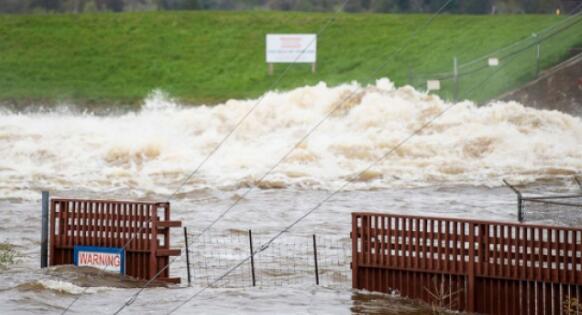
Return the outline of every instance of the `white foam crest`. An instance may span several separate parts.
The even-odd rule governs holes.
[[[85,288],[78,286],[69,282],[57,280],[44,279],[36,281],[36,284],[41,287],[48,290],[55,291],[59,293],[65,293],[69,294],[76,295],[84,293],[97,293],[113,289],[111,288],[101,287],[97,287]]]
[[[214,106],[183,106],[158,91],[149,96],[141,110],[118,115],[100,116],[62,111],[31,113],[0,112],[0,194],[6,198],[36,199],[40,189],[100,192],[130,192],[130,198],[152,194],[170,194],[255,104],[257,100],[233,100]],[[263,101],[225,144],[184,188],[186,192],[203,188],[229,189],[252,185],[314,125],[336,106],[341,107],[303,143],[260,186],[264,188],[279,188],[291,185],[314,188],[333,189],[380,157],[450,105],[436,96],[419,92],[408,86],[397,88],[386,78],[362,89],[356,82],[328,88],[324,83],[283,92],[268,92]],[[513,102],[499,102],[480,107],[468,101],[459,104],[377,166],[359,177],[353,188],[364,189],[402,185],[419,185],[451,183],[498,185],[502,176],[511,176],[526,180],[555,175],[568,176],[577,172],[582,166],[582,120],[563,113],[532,109]],[[354,91],[354,97],[344,101]]]

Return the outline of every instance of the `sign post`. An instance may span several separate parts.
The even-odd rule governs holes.
[[[272,75],[274,71],[274,64],[279,63],[304,63],[311,64],[312,73],[316,72],[317,34],[267,34],[266,39],[266,62],[268,65],[268,69],[269,75]]]

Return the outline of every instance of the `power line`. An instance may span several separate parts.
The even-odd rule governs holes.
[[[213,282],[197,291],[197,292],[171,310],[168,314],[172,314],[193,299],[203,293],[206,289],[220,281],[248,261],[251,257],[264,251],[275,241],[318,209],[324,204],[348,186],[355,180],[385,159],[425,129],[431,125],[437,120],[460,103],[453,103],[413,132],[382,156],[358,173],[349,177],[347,181],[340,187],[323,199],[316,205],[306,212],[292,223],[276,234],[266,242],[261,245],[259,249],[239,262],[213,281]],[[471,93],[479,88],[501,70],[503,66],[501,66],[491,75],[474,86],[470,91]]]
[[[171,200],[183,187],[206,163],[222,146],[232,135],[238,128],[262,102],[266,96],[265,92],[244,116],[239,119],[235,125],[217,145],[199,164],[184,180],[169,198]],[[287,66],[281,74],[267,89],[269,91],[276,87],[292,66],[292,64],[298,61],[307,50],[313,45],[317,38],[316,36],[297,56],[294,61]],[[335,22],[335,15],[342,11],[349,0],[345,0],[328,21],[320,29],[316,34],[321,35],[329,26]]]
[[[515,46],[518,46],[523,43],[536,37],[541,35],[545,32],[550,32],[554,27],[558,27],[562,24],[566,24],[569,21],[577,16],[581,12],[574,13],[579,10],[582,6],[582,2],[569,12],[570,16],[562,21],[555,24],[537,33],[532,34],[532,36],[528,37],[504,47],[500,48],[485,55],[463,64],[459,65],[459,68],[462,68],[478,62],[486,59],[489,57],[499,53],[500,52],[511,48]]]
[[[255,186],[259,184],[279,166],[282,162],[288,158],[291,153],[295,150],[319,127],[347,102],[353,98],[357,94],[358,90],[354,90],[343,99],[329,112],[306,133],[295,145],[266,172],[260,177]],[[241,195],[237,196],[236,200],[227,208],[222,212],[208,225],[195,237],[197,239],[207,232],[254,189],[254,187],[250,187]],[[449,0],[424,24],[415,29],[412,35],[413,41],[419,30],[426,28],[453,0]],[[373,79],[383,70],[388,63],[388,59],[371,74],[368,79]],[[402,47],[386,57],[386,59],[398,54],[410,46],[412,40]]]
[[[533,39],[534,43],[526,45],[526,48],[520,48],[519,51],[522,51],[536,44],[541,43],[550,38],[557,33],[553,30],[562,27],[562,25],[567,25],[556,32],[560,32],[564,29],[569,28],[580,21],[577,21],[569,25],[567,24],[571,21],[574,20],[582,14],[582,12],[577,12],[582,6],[582,2],[570,12],[570,16],[565,19],[546,28],[536,33],[534,33],[536,37],[530,36],[506,46],[497,49],[474,59],[458,65],[460,70],[467,67],[485,60],[490,57],[495,56],[503,52],[519,46]],[[453,78],[452,72],[448,71],[449,72],[427,73],[420,73],[416,75],[427,78],[432,78],[441,80],[445,80]],[[487,64],[479,66],[479,68],[458,73],[460,76],[478,71],[488,67]],[[548,33],[551,35],[546,35]]]
[[[168,201],[173,200],[186,183],[193,177],[233,134],[238,128],[262,102],[265,97],[264,93],[251,108],[242,118],[238,120],[234,127],[230,129],[228,133],[198,165],[181,183],[177,189],[169,196]],[[345,0],[334,14],[334,16],[327,21],[316,34],[320,35],[331,25],[335,22],[335,15],[342,11],[349,0]],[[277,86],[292,66],[291,62],[269,87],[268,90],[272,90],[276,86]],[[66,314],[70,309],[80,298],[86,292],[87,288],[85,288],[81,294],[80,294],[62,311],[61,315]],[[147,224],[144,224],[132,238],[126,242],[120,250],[120,252],[127,247],[144,228]],[[315,42],[316,38],[314,38],[297,56],[294,61],[296,62]],[[157,278],[163,270],[165,270],[171,262],[165,268],[158,272],[152,280]],[[144,287],[147,287],[152,281],[148,281]],[[104,268],[98,271],[100,273],[104,271]]]
[[[346,102],[356,95],[357,91],[353,91],[333,108],[326,116],[315,125],[276,163],[264,174],[259,179],[256,183],[260,183],[275,169],[323,123]],[[197,235],[195,239],[190,246],[197,242],[200,237],[208,231],[253,190],[253,187],[251,187],[241,195],[239,195],[235,201]],[[437,12],[430,17],[426,23],[416,28],[412,35],[412,40],[388,56],[389,58],[399,53],[408,47],[416,37],[419,30],[422,30],[432,23],[432,21],[454,0],[448,0],[445,4],[441,6]],[[178,258],[177,257],[173,259],[161,270],[141,288],[126,301],[114,314],[118,314],[126,307],[132,304],[143,291],[153,281]],[[388,61],[386,61],[378,67],[370,77],[373,78],[387,65]],[[346,1],[344,5],[348,2]]]
[[[251,109],[235,126],[219,144],[203,161],[185,180],[171,197],[172,199],[179,191],[189,180],[208,160],[223,144],[232,134],[238,127],[252,112],[258,105],[262,101],[262,97]],[[332,114],[336,111],[339,105],[333,110],[321,121],[312,128],[287,154],[258,181],[259,183],[279,165],[282,161],[286,159],[291,152],[296,149],[298,145],[299,145]],[[237,205],[240,200],[244,198],[252,189],[247,190],[244,195],[237,199],[234,204],[225,211],[216,219],[200,233],[199,237],[207,231],[216,223],[222,219],[228,212]],[[114,314],[116,314],[120,311],[126,306],[130,305],[141,292],[150,283],[148,282],[145,286],[120,309]],[[356,93],[354,92],[346,98],[341,104],[350,99]],[[435,15],[429,20],[428,24],[437,16]],[[415,38],[417,29],[413,35],[413,38]],[[403,50],[404,49],[399,49],[397,53]],[[450,2],[453,0],[450,0],[443,8]],[[334,196],[331,194],[330,198]],[[156,275],[152,280],[158,276]],[[328,199],[322,202],[322,203],[328,200]],[[289,67],[287,67],[286,72]],[[408,45],[403,46],[407,47]],[[343,4],[347,3],[347,1]],[[326,25],[324,28],[328,26]],[[166,267],[170,265],[168,264]]]

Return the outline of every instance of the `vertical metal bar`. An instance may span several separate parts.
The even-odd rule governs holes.
[[[252,236],[252,232],[253,231],[249,230],[249,240],[251,259],[251,266],[252,284],[254,288],[256,285],[255,271],[254,258],[254,254]]]
[[[56,214],[56,210],[57,204],[55,200],[54,199],[51,203],[50,208],[50,225],[49,229],[50,237],[50,261],[49,261],[51,266],[55,265],[56,263],[55,258],[56,260],[56,254],[55,253],[57,237],[56,236],[56,228],[55,226],[57,221]]]
[[[352,250],[352,261],[351,265],[352,271],[352,288],[358,288],[358,260],[359,256],[358,249],[359,230],[357,226],[358,216],[354,213],[352,213],[352,230],[351,234]]]
[[[187,270],[188,284],[190,287],[191,283],[191,274],[190,267],[189,250],[188,239],[187,228],[188,227],[184,226],[184,234],[185,244],[186,258]]]
[[[468,281],[467,304],[467,312],[475,312],[475,268],[474,264],[475,260],[475,227],[474,223],[468,223],[469,231],[469,257],[467,275]]]
[[[313,234],[313,249],[314,257],[315,275],[316,285],[319,285],[319,278],[318,265],[317,246],[316,240],[316,236],[317,235]]]
[[[523,208],[522,201],[522,196],[520,192],[517,192],[518,213],[518,220],[520,223],[524,221],[524,216],[522,206]]]
[[[148,207],[144,207],[147,209],[151,219],[151,227],[149,230],[147,227],[148,223],[145,216],[141,217],[140,225],[146,225],[146,232],[147,230],[150,237],[150,260],[149,273],[148,279],[151,279],[158,271],[157,257],[158,245],[157,233],[158,227],[158,207],[155,205],[151,205]],[[140,239],[144,237],[141,235],[139,235]]]
[[[41,239],[41,268],[46,268],[48,265],[48,235],[49,223],[48,219],[49,215],[49,191],[42,191],[42,216]]]

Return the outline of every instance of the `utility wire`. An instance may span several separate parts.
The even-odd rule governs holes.
[[[264,174],[259,179],[256,184],[260,183],[274,170],[298,147],[321,125],[346,102],[355,96],[358,90],[355,90],[346,97],[340,102],[321,120],[315,125],[276,163]],[[254,187],[250,187],[246,192],[238,196],[236,200],[199,233],[196,235],[196,239],[189,245],[191,246],[196,242],[231,210],[252,191]],[[438,11],[429,18],[426,23],[416,28],[412,35],[412,40],[388,56],[389,57],[398,54],[409,46],[416,37],[420,29],[423,30],[430,25],[435,18],[442,13],[442,11],[454,0],[449,0],[440,7]],[[164,271],[175,261],[180,257],[175,257],[139,290],[134,294],[119,308],[113,314],[117,315],[125,308],[132,304],[143,291]],[[373,78],[389,63],[386,61],[378,67],[370,77]],[[347,1],[343,3],[345,7]]]
[[[319,127],[347,102],[353,98],[359,91],[358,88],[350,93],[344,98],[330,111],[305,134],[295,145],[266,172],[260,177],[255,186],[259,184],[279,166],[283,162],[288,158],[291,153],[295,150]],[[388,59],[398,54],[408,47],[416,37],[419,30],[427,27],[453,0],[449,0],[424,24],[417,28],[412,35],[412,40],[397,50],[386,57],[387,60],[376,69],[368,79],[374,79],[385,67],[389,63]],[[207,232],[252,191],[255,187],[251,187],[242,194],[238,196],[232,204],[222,212],[208,225],[195,237],[197,239]]]
[[[381,162],[409,141],[420,133],[453,108],[460,103],[453,103],[413,132],[407,137],[379,158],[358,173],[349,177],[347,181],[340,187],[323,199],[316,205],[307,211],[297,219],[260,246],[256,251],[239,262],[209,284],[201,289],[184,301],[179,304],[166,314],[172,314],[205,291],[205,290],[219,282],[235,270],[251,259],[251,257],[264,251],[275,241],[318,209],[324,204],[348,186],[355,180]],[[491,75],[477,84],[471,89],[469,94],[472,94],[475,90],[479,88],[501,70],[503,66],[501,66]]]
[[[459,65],[459,70],[461,70],[458,77],[479,71],[489,67],[487,64],[481,65],[477,69],[462,71],[462,69],[479,62],[483,61],[492,56],[498,55],[499,53],[528,42],[535,38],[535,40],[524,48],[519,49],[520,52],[537,44],[542,43],[553,36],[556,32],[560,32],[578,23],[580,21],[576,21],[568,26],[569,21],[574,20],[582,14],[582,12],[577,12],[582,6],[582,2],[571,11],[569,17],[536,33],[536,37],[528,37],[504,47],[503,47],[467,62]],[[449,70],[448,72],[430,73],[420,73],[416,75],[427,78],[432,78],[442,80],[452,79],[454,76]],[[561,27],[565,24],[564,28],[554,31],[557,28]],[[547,32],[551,35],[546,35]],[[511,53],[507,54],[511,56]],[[505,58],[506,56],[499,58]]]
[[[342,102],[337,106],[321,121],[312,128],[290,151],[266,173],[259,179],[258,184],[268,175],[296,149],[305,139],[337,110],[341,104],[350,99],[354,96],[356,92],[354,91]],[[183,183],[176,191],[172,196],[173,197],[185,184],[200,168],[210,157],[213,153],[217,151],[218,149],[242,122],[254,109],[258,105],[262,99],[262,97],[259,101],[237,124],[226,137],[201,164],[197,169],[189,175]],[[252,189],[252,187],[241,196],[228,208],[220,215],[208,226],[198,235],[198,239],[200,237],[213,226],[219,221],[247,195]],[[120,308],[113,314],[117,314],[121,311],[126,307],[132,304],[142,291],[155,279],[177,258],[175,258],[162,270],[152,279],[142,288]],[[453,0],[449,0],[436,14],[432,16],[430,20],[426,23],[427,25],[431,23],[434,18],[440,14],[440,11],[449,4]],[[336,191],[318,205],[317,208],[336,194],[339,191]],[[418,133],[415,132],[408,138],[401,144],[403,144]],[[309,214],[307,214],[291,226],[288,228],[291,228]],[[412,37],[416,39],[418,28],[414,33]],[[401,49],[395,53],[398,53],[410,45],[406,45]],[[245,260],[238,265],[233,270],[237,268],[245,262],[247,261]],[[275,239],[287,230],[287,229],[281,232]],[[261,247],[260,252],[267,248]],[[380,70],[386,65],[383,64],[379,70]],[[438,115],[435,119],[441,116],[442,115]],[[447,108],[442,114],[448,110]],[[344,5],[348,2],[346,1],[343,5]],[[272,243],[271,240],[268,244]],[[377,70],[374,74],[376,74]],[[394,151],[388,152],[390,153]]]
[[[181,183],[177,189],[169,196],[168,201],[173,200],[180,191],[187,183],[206,163],[222,146],[263,101],[266,94],[263,94],[245,115],[239,119],[233,128],[231,128],[227,134],[198,165]],[[323,34],[327,28],[335,22],[335,17],[338,13],[342,12],[345,6],[350,0],[345,0],[334,14],[319,30],[316,34],[319,35]],[[291,62],[269,87],[268,90],[271,90],[278,85],[288,72],[292,65]],[[143,225],[133,237],[126,242],[120,250],[120,252],[126,248],[143,230],[148,225],[151,219]],[[89,288],[87,287],[60,313],[63,315],[67,313],[70,309],[80,298],[86,291]],[[297,56],[294,61],[295,62],[299,60],[309,48],[313,45],[317,38],[317,35]],[[169,263],[164,269],[157,273],[152,280],[157,278],[169,265]],[[148,281],[144,287],[147,287],[152,281]],[[103,272],[105,268],[99,270],[99,274]]]
[[[507,46],[500,48],[485,55],[481,57],[465,63],[458,66],[462,68],[486,59],[489,57],[499,53],[500,52],[511,48],[515,46],[519,46],[520,44],[532,39],[534,34],[536,37],[540,35],[545,32],[549,32],[553,27],[559,27],[562,23],[565,24],[581,12],[574,13],[579,10],[582,6],[582,2],[574,8],[569,12],[570,16],[562,21],[555,24],[537,33],[532,34],[532,37],[525,38],[521,40]]]
[[[265,92],[257,101],[248,112],[239,119],[235,125],[219,143],[213,149],[183,181],[170,197],[170,200],[174,198],[184,186],[206,163],[222,146],[232,135],[238,128],[255,110],[262,102],[266,96]],[[276,87],[287,73],[294,63],[298,61],[303,55],[314,43],[317,39],[317,35],[297,56],[294,61],[288,65],[281,74],[268,88],[269,91]],[[329,20],[324,24],[316,34],[320,35],[331,25],[335,22],[335,17],[338,13],[342,12],[349,0],[345,0]]]

